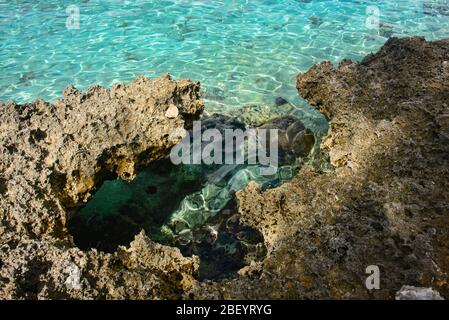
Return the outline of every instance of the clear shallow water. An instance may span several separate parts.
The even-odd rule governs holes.
[[[82,90],[96,83],[109,87],[114,82],[129,81],[141,74],[152,77],[168,72],[177,78],[189,78],[202,81],[208,110],[226,111],[244,104],[270,104],[279,95],[303,109],[303,117],[314,114],[297,95],[294,76],[320,61],[327,59],[336,62],[344,58],[359,60],[368,53],[375,51],[386,41],[386,36],[424,35],[428,40],[449,37],[449,19],[446,1],[436,0],[383,0],[379,1],[333,0],[277,0],[206,0],[138,0],[134,1],[114,0],[75,0],[22,1],[0,0],[0,101],[13,99],[19,102],[28,102],[38,97],[53,100],[59,96],[65,86],[72,83]],[[387,26],[380,32],[366,28],[367,8],[370,4],[379,7],[382,22]],[[67,30],[66,25],[68,5],[78,5],[81,14],[79,30]],[[439,3],[439,10],[428,10],[428,4]],[[423,3],[427,3],[427,9],[423,11]]]

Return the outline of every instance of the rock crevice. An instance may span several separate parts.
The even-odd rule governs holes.
[[[176,81],[167,76],[152,80],[142,77],[127,85],[116,85],[110,90],[95,85],[84,94],[71,86],[64,91],[63,98],[53,104],[40,100],[30,104],[20,105],[10,102],[0,104],[0,151],[2,159],[0,166],[1,273],[0,298],[163,298],[178,297],[184,285],[190,282],[199,266],[196,258],[183,258],[178,249],[161,246],[150,241],[144,234],[140,234],[128,249],[121,249],[112,255],[93,251],[83,252],[74,246],[65,224],[72,212],[85,202],[105,180],[119,178],[131,181],[139,171],[153,161],[163,158],[181,138],[172,133],[190,128],[192,120],[197,119],[203,111],[203,103],[200,99],[200,84],[185,80]],[[165,117],[166,111],[174,105],[180,112],[176,117]]]
[[[200,297],[232,298],[309,298],[384,298],[393,299],[402,286],[432,287],[448,298],[448,254],[449,153],[447,116],[449,111],[449,41],[426,42],[423,38],[390,39],[378,53],[369,56],[359,63],[344,60],[337,68],[327,61],[313,67],[306,73],[298,76],[297,87],[300,94],[330,119],[330,129],[321,146],[322,153],[328,154],[335,171],[323,172],[313,163],[302,168],[293,181],[273,190],[264,191],[256,184],[252,184],[237,194],[243,222],[261,231],[265,238],[268,254],[262,264],[250,266],[245,271],[258,277],[243,277],[238,281],[221,284],[200,285],[195,290]],[[381,290],[368,290],[365,285],[367,266],[376,265],[380,270]]]
[[[335,170],[323,171],[318,159],[303,167],[292,181],[274,189],[265,190],[254,183],[237,193],[241,222],[260,231],[264,237],[267,253],[265,260],[252,263],[239,271],[239,279],[197,282],[198,258],[184,258],[177,249],[156,244],[141,232],[128,248],[121,247],[111,255],[93,250],[84,252],[75,247],[64,230],[67,210],[86,200],[102,180],[112,177],[132,179],[140,167],[163,156],[168,149],[179,141],[169,136],[173,130],[186,127],[202,110],[198,84],[166,78],[154,80],[140,79],[129,86],[116,86],[111,91],[96,86],[83,95],[71,87],[66,90],[63,99],[53,104],[40,101],[24,106],[8,103],[0,105],[0,150],[2,157],[0,172],[1,245],[0,250],[0,298],[119,298],[142,299],[154,298],[301,299],[393,298],[401,288],[431,287],[444,297],[449,298],[448,276],[449,236],[449,40],[432,42],[417,37],[405,39],[390,39],[381,50],[358,63],[345,60],[337,67],[326,61],[298,76],[297,87],[300,94],[329,118],[330,129],[321,146],[323,158],[328,157]],[[380,268],[380,290],[368,290],[365,285],[367,267],[373,265]]]

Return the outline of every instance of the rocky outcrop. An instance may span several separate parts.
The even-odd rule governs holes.
[[[328,117],[331,127],[321,146],[321,155],[302,168],[292,181],[274,189],[265,190],[254,182],[238,193],[240,221],[262,233],[267,253],[263,261],[254,261],[239,271],[239,279],[197,282],[198,258],[184,258],[177,249],[156,244],[141,232],[128,247],[119,247],[114,254],[78,250],[65,230],[65,222],[72,209],[87,198],[104,179],[117,176],[130,180],[142,165],[160,157],[180,139],[169,133],[181,131],[203,109],[198,97],[198,85],[185,81],[176,82],[166,78],[153,81],[142,79],[127,87],[115,87],[110,91],[96,87],[84,95],[69,87],[64,99],[53,105],[40,101],[23,107],[10,103],[0,105],[0,148],[2,155],[0,182],[1,243],[0,252],[0,297],[5,298],[226,298],[279,298],[296,299],[395,298],[396,293],[413,288],[432,288],[448,299],[449,244],[449,40],[428,42],[421,38],[390,39],[380,51],[358,63],[343,61],[337,68],[328,62],[321,63],[298,77],[297,87],[301,95]],[[367,267],[375,265],[380,270],[380,289],[370,290],[366,288]],[[326,171],[321,159],[330,159],[333,169]],[[422,296],[416,289],[411,295]]]
[[[255,183],[238,193],[242,221],[260,230],[264,236],[268,252],[266,260],[246,267],[239,280],[222,283],[204,283],[194,288],[198,297],[229,298],[339,298],[395,298],[395,294],[404,285],[436,288],[445,298],[449,297],[448,277],[449,191],[449,40],[426,42],[423,38],[397,39],[392,38],[378,53],[369,56],[359,63],[344,60],[337,68],[327,61],[315,66],[306,73],[298,76],[297,87],[301,95],[328,117],[331,127],[321,146],[323,153],[328,155],[335,169],[331,172],[319,170],[318,163],[303,167],[293,181],[275,189],[264,191]],[[365,284],[367,277],[366,268],[372,265],[378,266],[380,271],[380,290],[368,290]]]
[[[183,130],[193,117],[198,117],[204,107],[199,98],[199,84],[186,81],[173,81],[168,77],[151,81],[142,77],[130,85],[116,85],[110,90],[95,86],[85,93],[81,93],[73,87],[68,87],[64,92],[64,98],[52,104],[39,100],[32,104],[24,105],[17,105],[13,102],[0,105],[0,135],[2,159],[0,170],[2,174],[2,194],[1,211],[10,228],[21,234],[26,234],[31,237],[39,237],[46,234],[59,235],[63,232],[67,211],[87,200],[95,189],[106,179],[121,178],[125,180],[131,180],[139,169],[154,160],[162,158],[172,146],[179,142],[181,138],[172,134]],[[179,108],[181,116],[173,118],[164,116],[169,108]]]
[[[21,105],[10,102],[0,105],[0,150],[2,160],[0,164],[0,268],[0,298],[176,298],[190,282],[199,266],[196,258],[183,258],[178,249],[158,245],[150,241],[144,234],[140,234],[128,249],[122,248],[112,255],[101,253],[94,250],[83,252],[76,248],[66,228],[66,223],[73,210],[88,199],[104,180],[118,177],[130,181],[140,169],[152,161],[164,157],[171,148],[182,139],[180,135],[203,110],[203,104],[199,97],[200,84],[184,80],[174,81],[168,76],[152,80],[141,77],[129,85],[116,85],[110,90],[96,86],[83,93],[70,86],[64,92],[64,98],[52,104],[39,100],[31,104]]]
[[[0,274],[1,280],[0,295],[1,299],[178,299],[182,293],[191,288],[199,267],[198,258],[184,258],[177,248],[167,247],[153,242],[143,233],[139,233],[128,248],[121,247],[113,254],[108,254],[92,250],[84,252],[73,246],[67,241],[34,240],[23,238],[18,242],[13,240],[3,244],[0,249],[1,269]]]

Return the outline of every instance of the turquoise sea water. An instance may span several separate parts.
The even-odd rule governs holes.
[[[359,59],[380,47],[389,36],[423,35],[428,39],[437,39],[449,36],[449,13],[446,0],[383,0],[379,1],[347,0],[169,0],[49,0],[45,1],[15,0],[0,0],[0,101],[13,99],[19,102],[28,102],[40,97],[51,100],[60,96],[64,87],[71,83],[83,90],[96,83],[109,87],[114,82],[129,81],[141,74],[152,77],[168,72],[177,78],[187,78],[202,81],[208,110],[228,110],[243,104],[269,104],[280,95],[298,106],[303,105],[295,90],[295,76],[317,62],[327,59],[335,62],[344,58]],[[66,9],[74,4],[80,11],[79,29],[68,29],[66,23],[68,15]],[[382,25],[381,30],[370,29],[367,24],[373,5],[378,7]]]

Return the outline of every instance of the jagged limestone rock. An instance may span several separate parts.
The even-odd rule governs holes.
[[[33,103],[22,105],[10,102],[0,104],[0,222],[0,253],[1,275],[0,298],[163,298],[178,298],[185,287],[189,285],[198,268],[197,258],[184,258],[177,249],[154,244],[143,234],[139,235],[129,249],[120,250],[112,255],[91,250],[84,252],[75,247],[66,228],[67,220],[77,206],[87,200],[94,191],[107,179],[120,178],[130,180],[146,165],[165,156],[173,145],[181,140],[168,139],[174,130],[189,128],[192,120],[198,118],[203,109],[203,104],[199,97],[200,84],[184,80],[174,81],[168,76],[152,80],[142,77],[127,85],[116,85],[110,90],[96,86],[83,93],[71,86],[64,91],[64,97],[53,104],[38,100]],[[180,112],[176,118],[173,112],[166,116],[167,112],[174,104]],[[137,249],[139,258],[132,256]]]
[[[256,299],[282,298],[295,299],[394,298],[397,291],[405,284],[435,288],[444,298],[449,296],[448,274],[449,194],[449,142],[446,135],[448,131],[446,117],[449,109],[449,40],[427,42],[422,37],[404,39],[391,38],[378,53],[369,56],[359,63],[344,61],[337,67],[328,62],[320,63],[298,77],[297,87],[301,95],[330,119],[330,129],[321,146],[323,152],[328,154],[335,170],[326,172],[317,169],[313,164],[303,167],[292,181],[274,189],[264,191],[259,185],[252,183],[237,194],[242,222],[260,230],[264,237],[268,252],[263,262],[245,267],[243,275],[257,275],[219,283],[205,283],[195,286],[193,290],[197,298]],[[365,285],[366,267],[377,264],[380,270],[380,290],[368,290]]]
[[[82,252],[74,246],[64,232],[65,206],[82,199],[91,192],[89,179],[72,178],[73,184],[53,183],[66,180],[49,175],[60,153],[51,153],[50,157],[40,150],[56,144],[62,151],[74,143],[69,140],[52,139],[51,125],[29,121],[34,116],[53,109],[55,123],[61,122],[55,106],[39,103],[29,108],[18,108],[9,104],[0,106],[2,167],[0,171],[1,223],[0,272],[1,276],[0,297],[5,298],[235,298],[265,299],[270,298],[387,298],[392,299],[405,283],[436,290],[445,298],[449,297],[448,272],[448,249],[449,153],[447,117],[449,96],[449,40],[428,42],[421,38],[390,39],[380,51],[358,63],[343,61],[337,68],[328,62],[319,64],[298,78],[298,88],[301,95],[327,116],[331,123],[331,128],[321,147],[335,167],[335,171],[323,172],[312,165],[303,167],[292,181],[274,189],[266,190],[254,182],[238,193],[240,220],[263,234],[267,252],[266,258],[242,268],[238,280],[198,282],[194,279],[198,269],[197,258],[184,258],[177,249],[157,245],[141,233],[129,249],[121,248],[114,254],[106,254],[93,250]],[[381,290],[367,290],[365,268],[370,265],[379,265]],[[114,175],[134,174],[131,157],[125,156],[126,161],[120,162],[121,157],[117,153],[111,162]],[[168,101],[155,111],[162,119],[172,101]],[[124,149],[132,148],[133,139],[126,135]],[[84,137],[83,127],[72,134],[79,139]],[[89,113],[80,113],[75,122],[90,117]],[[76,163],[85,160],[85,151],[79,153]],[[106,96],[102,90],[96,89],[93,95]],[[195,98],[195,93],[185,88],[186,95]],[[74,168],[63,166],[69,175]],[[141,120],[130,117],[127,123]],[[106,126],[113,128],[118,124],[114,122]],[[57,197],[53,195],[54,190],[61,192]]]

